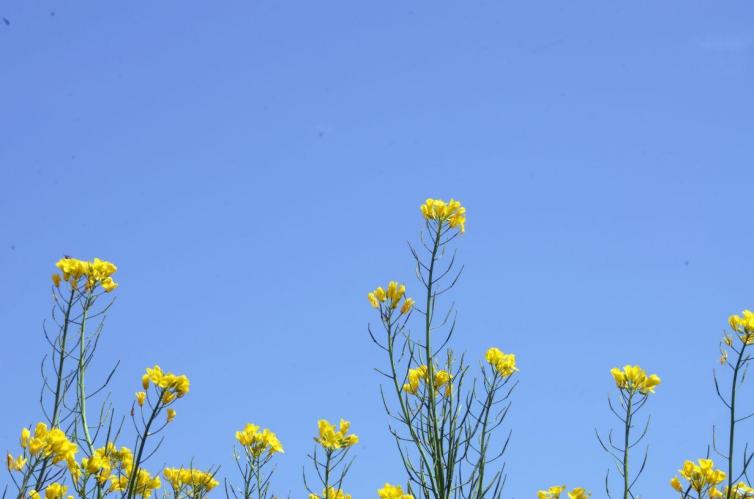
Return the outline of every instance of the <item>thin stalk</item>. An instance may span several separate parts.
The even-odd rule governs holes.
[[[87,419],[85,385],[84,377],[85,371],[85,331],[87,316],[92,303],[92,298],[89,294],[84,304],[80,329],[79,342],[78,384],[79,406],[81,422],[87,446],[89,451],[89,456],[93,455],[93,442],[89,430]]]
[[[627,406],[625,426],[624,452],[623,461],[624,492],[623,499],[629,499],[629,457],[630,437],[630,433],[632,413],[632,403],[633,393],[630,393],[628,397]]]

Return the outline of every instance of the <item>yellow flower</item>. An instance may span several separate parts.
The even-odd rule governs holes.
[[[678,477],[673,477],[670,482],[671,485],[676,491],[683,492],[683,488]]]
[[[340,489],[336,489],[333,487],[329,487],[325,490],[323,490],[321,497],[311,493],[309,495],[309,499],[351,499],[351,495],[347,494]]]
[[[31,499],[41,499],[40,493],[34,489],[29,490],[29,494],[28,498]]]
[[[427,220],[433,220],[439,222],[440,224],[447,223],[450,228],[458,228],[462,234],[465,231],[466,211],[459,201],[452,199],[446,203],[444,200],[428,198],[420,208],[423,216]]]
[[[67,487],[59,483],[53,482],[46,488],[45,493],[45,499],[61,499],[66,492],[67,491]]]
[[[496,370],[496,372],[503,377],[508,377],[518,370],[516,366],[516,359],[514,354],[506,354],[497,348],[496,347],[492,347],[487,350],[485,357],[486,361]]]
[[[27,459],[22,455],[15,459],[10,453],[7,456],[7,467],[10,472],[17,471],[21,471],[27,463]]]
[[[400,313],[405,314],[412,308],[415,302],[410,298],[405,298],[406,288],[404,284],[399,284],[395,281],[390,281],[387,287],[387,292],[381,286],[366,295],[370,303],[373,308],[379,308],[381,303],[387,301],[387,306],[385,310],[387,312],[394,310],[401,304],[401,299],[406,299],[400,307]]]
[[[713,488],[720,483],[724,481],[727,475],[722,470],[714,469],[714,464],[712,460],[708,459],[698,459],[698,465],[688,460],[684,461],[683,466],[679,473],[698,494],[707,489],[711,496],[720,491],[713,492]],[[679,490],[683,489],[679,479],[671,480],[671,485],[674,489]]]
[[[189,391],[190,383],[188,378],[184,375],[176,375],[172,373],[164,373],[157,364],[152,368],[146,368],[146,378],[156,386],[165,390],[165,394],[171,394],[166,397],[163,396],[164,403],[168,403],[177,398],[183,397]],[[147,382],[142,377],[142,386]]]
[[[754,497],[754,488],[750,487],[743,482],[739,482],[733,486],[731,491],[732,495],[730,497],[733,499],[748,499]],[[724,487],[723,496],[728,497],[728,488]]]
[[[544,490],[539,490],[537,494],[538,499],[559,499],[561,493],[565,490],[566,486],[562,485],[560,486],[553,486],[548,489]]]
[[[150,386],[149,375],[145,374],[142,377],[142,386],[144,390],[147,390],[149,387]]]
[[[610,372],[614,378],[616,385],[620,390],[624,390],[630,393],[640,392],[642,394],[646,395],[650,393],[654,393],[654,388],[660,384],[660,378],[656,375],[647,376],[646,372],[638,366],[625,365],[623,370],[616,368],[612,368]]]
[[[415,301],[411,298],[407,298],[404,302],[401,308],[400,313],[403,314],[407,314],[411,309],[415,303]]]
[[[441,387],[445,386],[445,390],[444,394],[447,398],[451,395],[452,389],[452,375],[448,372],[444,370],[439,370],[435,372],[434,386],[435,384],[435,390],[439,390]]]
[[[415,499],[412,495],[408,494],[404,494],[401,486],[397,485],[392,485],[388,483],[385,483],[384,487],[377,491],[378,495],[380,499]]]
[[[169,423],[173,421],[175,419],[176,415],[176,411],[172,408],[168,408],[167,411],[166,418],[167,416],[167,422]]]
[[[259,426],[252,424],[247,424],[243,430],[236,432],[235,436],[238,442],[254,457],[258,457],[265,453],[269,455],[276,453],[284,453],[283,448],[275,433],[267,429],[260,430]]]
[[[318,421],[318,437],[315,437],[315,441],[320,444],[324,448],[330,450],[335,450],[350,447],[358,443],[358,437],[353,434],[347,435],[351,423],[341,418],[337,431],[329,421],[322,419]]]
[[[55,287],[59,287],[59,286],[61,282],[61,277],[59,274],[55,273],[52,276],[52,280]]]
[[[89,291],[94,290],[99,284],[106,292],[110,292],[117,287],[117,283],[112,279],[111,275],[117,271],[117,267],[110,262],[104,261],[97,258],[90,262],[68,257],[65,257],[57,262],[56,266],[63,274],[62,279],[68,282],[73,289],[78,289],[79,280],[85,279],[85,289]],[[53,282],[58,287],[62,278],[56,273],[53,277]]]
[[[23,428],[21,434],[20,443],[22,448],[26,449],[29,443],[30,435],[30,430],[27,428]]]
[[[589,499],[587,498],[591,496],[591,494],[587,493],[585,489],[583,488],[576,488],[569,492],[568,495],[569,499]]]
[[[140,391],[135,393],[135,397],[138,405],[142,407],[145,401],[146,397],[146,392],[142,391]]]
[[[730,316],[728,321],[730,326],[738,335],[740,340],[746,345],[754,344],[754,313],[749,310],[744,310],[741,315],[742,316],[734,315]]]
[[[191,468],[187,469],[181,468],[166,468],[162,474],[170,483],[176,493],[175,496],[178,497],[180,492],[185,493],[187,497],[201,497],[219,485],[219,482],[214,478],[214,474]]]

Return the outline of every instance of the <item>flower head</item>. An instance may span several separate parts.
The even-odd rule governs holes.
[[[176,375],[172,373],[164,373],[157,364],[152,368],[147,368],[146,373],[147,381],[142,377],[142,386],[148,386],[147,380],[163,390],[163,402],[168,403],[176,398],[181,398],[189,391],[190,383],[186,375]],[[165,400],[165,394],[169,394]]]
[[[276,453],[284,453],[283,448],[275,433],[267,429],[260,430],[259,426],[252,424],[247,424],[243,430],[237,431],[235,435],[236,439],[244,448],[247,452],[256,458],[265,453],[269,455]]]
[[[545,490],[539,490],[537,494],[538,499],[559,499],[562,492],[567,488],[564,484],[560,486],[552,486]]]
[[[638,366],[625,365],[623,369],[613,368],[610,372],[614,379],[617,387],[621,390],[624,390],[629,393],[634,393],[639,392],[642,394],[647,395],[654,392],[654,388],[660,384],[660,378],[655,374],[648,376],[644,370]]]
[[[712,460],[708,459],[698,459],[697,463],[688,460],[684,461],[682,469],[679,472],[680,476],[688,482],[690,487],[697,492],[700,497],[705,493],[710,497],[719,497],[723,494],[715,487],[719,484],[724,481],[726,477],[726,473],[719,469],[714,469],[714,464]],[[678,477],[674,477],[670,483],[673,488],[678,491],[683,491],[685,489]]]
[[[52,278],[55,286],[58,287],[62,280],[68,282],[73,289],[78,289],[81,281],[84,287],[87,291],[93,291],[97,286],[101,286],[106,292],[110,292],[115,289],[118,285],[111,277],[118,269],[113,263],[96,258],[92,261],[85,261],[69,257],[65,257],[56,262],[56,267],[62,272],[62,276],[59,274],[54,274]]]
[[[403,488],[399,485],[392,485],[388,483],[384,483],[386,484],[380,489],[377,492],[380,499],[414,499],[413,495],[403,493]]]
[[[191,498],[198,497],[202,497],[220,484],[214,477],[214,473],[207,472],[191,468],[165,468],[162,474],[171,485],[174,491],[175,497],[179,497],[182,493]]]
[[[346,494],[343,490],[332,487],[328,487],[327,489],[322,491],[322,496],[318,496],[315,494],[309,493],[309,499],[351,499],[351,494]]]
[[[327,419],[320,419],[318,422],[318,435],[314,440],[327,450],[334,450],[351,447],[360,441],[355,434],[348,434],[350,427],[350,422],[341,419],[337,430]]]
[[[446,224],[452,228],[458,228],[461,233],[465,232],[466,211],[459,201],[452,199],[448,202],[438,199],[428,198],[420,208],[423,216],[427,221],[432,220],[442,224]]]
[[[740,340],[746,345],[750,345],[754,344],[754,313],[749,310],[744,310],[741,315],[731,315],[728,321],[731,328],[734,332],[736,332]]]
[[[486,360],[495,370],[499,375],[505,378],[510,376],[518,370],[516,366],[516,358],[514,354],[506,354],[497,348],[496,347],[492,347],[487,350],[485,357]]]
[[[411,298],[405,297],[406,288],[404,284],[399,284],[395,281],[390,281],[387,286],[387,291],[380,286],[366,296],[373,308],[379,308],[386,316],[394,310],[398,308],[401,314],[407,314],[416,302]]]

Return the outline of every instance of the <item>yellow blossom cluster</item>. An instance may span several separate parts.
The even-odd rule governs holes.
[[[416,368],[409,369],[408,376],[408,383],[403,385],[403,391],[411,394],[416,395],[420,389],[421,383],[426,383],[428,379],[428,369],[426,365],[421,365]],[[442,370],[435,370],[434,375],[434,386],[436,392],[444,386],[444,396],[450,396],[452,392],[452,376],[448,371]]]
[[[67,486],[61,484],[57,482],[52,482],[45,490],[45,499],[62,499],[65,495],[67,491]],[[40,499],[39,493],[35,490],[30,490],[30,498],[36,499]],[[72,499],[73,496],[68,496],[68,499]]]
[[[179,491],[185,492],[187,496],[193,498],[202,496],[219,485],[219,482],[215,479],[213,474],[204,471],[191,468],[187,469],[183,468],[167,468],[163,471],[163,475],[171,485],[177,496]]]
[[[404,494],[401,486],[397,485],[392,485],[388,483],[385,483],[384,487],[377,491],[378,495],[380,499],[414,499],[414,496],[409,494]]]
[[[284,453],[283,448],[275,433],[267,429],[260,430],[259,426],[248,423],[243,430],[236,432],[235,437],[238,442],[253,456],[257,458],[265,453],[271,455],[275,453]]]
[[[22,429],[20,440],[21,447],[31,456],[40,457],[51,460],[53,464],[65,461],[71,473],[76,476],[79,468],[75,456],[78,451],[77,445],[69,440],[65,433],[58,428],[49,429],[45,423],[41,422],[36,424],[33,435],[27,427]],[[8,458],[8,468],[12,471],[19,471],[25,466],[27,459],[25,455],[14,459],[9,453]]]
[[[110,491],[115,491],[124,490],[125,484],[121,483],[127,481],[127,477],[131,472],[133,468],[133,453],[128,447],[121,447],[119,451],[113,442],[108,442],[105,446],[97,449],[93,452],[91,457],[82,459],[81,466],[86,476],[94,476],[99,485],[104,485],[106,481],[110,481]]]
[[[380,308],[381,303],[385,303],[387,311],[396,309],[405,295],[406,288],[404,284],[399,284],[395,281],[390,281],[386,290],[381,287],[376,288],[373,292],[368,293],[368,299],[373,308]],[[400,314],[407,314],[416,302],[411,298],[405,298],[400,308]]]
[[[505,378],[510,376],[518,370],[516,366],[516,358],[514,354],[506,354],[497,348],[496,347],[492,347],[487,350],[485,357],[486,361],[496,370],[499,375]]]
[[[347,434],[350,428],[350,422],[341,419],[337,430],[328,420],[320,419],[318,422],[318,429],[319,435],[314,440],[324,448],[330,450],[334,450],[351,447],[359,441],[358,436],[354,434]]]
[[[744,310],[741,316],[737,315],[731,315],[728,321],[731,328],[737,333],[739,338],[744,344],[749,345],[754,344],[754,313],[749,310]]]
[[[147,368],[146,373],[142,378],[142,385],[145,390],[148,389],[150,382],[162,390],[162,402],[167,404],[178,398],[183,397],[189,390],[190,382],[186,375],[176,375],[172,373],[164,373],[157,364],[152,368]],[[137,393],[137,402],[140,397]]]
[[[136,480],[133,489],[135,494],[145,498],[149,498],[155,490],[161,487],[161,481],[159,476],[153,476],[146,470],[140,467],[136,475]],[[129,474],[111,478],[111,492],[124,492],[128,489],[128,485],[130,473]]]
[[[552,486],[545,490],[539,490],[537,494],[538,499],[559,499],[561,494],[567,489],[565,485],[560,486]],[[578,487],[569,492],[568,493],[568,499],[588,499],[591,495],[584,488]]]
[[[322,491],[322,497],[312,493],[309,494],[309,499],[351,499],[352,496],[350,494],[346,494],[343,490],[332,487],[328,487],[327,489]]]
[[[710,459],[698,459],[698,465],[688,460],[683,463],[683,467],[679,472],[682,477],[689,482],[689,486],[698,493],[700,498],[705,491],[710,498],[723,497],[723,493],[715,487],[726,479],[727,476],[725,472],[719,469],[714,469],[714,462]],[[684,493],[686,488],[681,483],[678,477],[674,477],[670,482],[671,485],[676,491]]]
[[[645,395],[650,393],[654,393],[654,388],[660,384],[660,378],[655,374],[648,376],[641,367],[637,366],[626,365],[622,370],[618,368],[613,368],[610,372],[614,378],[616,384],[619,389],[624,390],[629,393],[634,393],[639,392]]]
[[[84,286],[87,291],[92,291],[99,285],[107,292],[114,290],[118,285],[111,277],[118,269],[113,263],[96,258],[92,261],[86,261],[68,257],[64,257],[56,263],[56,267],[62,272],[62,276],[56,273],[52,275],[52,279],[55,286],[59,287],[61,281],[65,281],[69,283],[72,288],[77,289],[83,277],[84,281]]]
[[[449,227],[454,228],[458,227],[461,233],[465,232],[466,211],[459,201],[452,199],[448,202],[438,199],[428,198],[420,208],[423,216],[427,220],[434,220],[440,223],[447,223]]]

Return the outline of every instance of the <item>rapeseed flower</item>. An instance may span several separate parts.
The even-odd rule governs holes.
[[[22,448],[28,449],[29,455],[34,456],[39,456],[51,459],[52,463],[55,464],[65,461],[70,471],[75,477],[78,471],[78,465],[75,456],[78,451],[77,445],[71,442],[63,431],[58,428],[49,429],[45,423],[41,422],[35,426],[33,436],[28,428],[23,428],[21,434],[20,440]],[[13,466],[21,463],[17,459]]]
[[[176,411],[172,408],[168,408],[166,414],[166,419],[168,423],[172,422],[175,419],[176,415]]]
[[[336,489],[333,487],[329,487],[322,492],[322,497],[312,493],[309,494],[309,499],[351,499],[351,495],[346,493],[340,489]]]
[[[629,393],[634,393],[639,392],[644,395],[648,395],[650,393],[654,393],[654,388],[660,384],[660,378],[655,374],[648,376],[644,370],[638,366],[625,365],[623,369],[613,368],[610,372],[614,378],[617,386],[620,390],[624,390]]]
[[[382,304],[384,303],[384,312],[387,314],[399,307],[400,314],[407,314],[415,304],[414,299],[405,297],[406,288],[404,284],[399,284],[395,281],[390,281],[387,286],[387,291],[380,286],[367,295],[369,301],[373,308],[379,308],[383,310]]]
[[[315,437],[315,441],[320,444],[324,448],[328,450],[334,450],[351,447],[359,441],[358,436],[354,434],[347,434],[350,428],[350,422],[341,419],[337,430],[327,419],[320,419],[318,422],[318,437]]]
[[[749,310],[744,310],[740,316],[736,315],[731,315],[728,321],[731,328],[737,333],[740,340],[746,345],[750,345],[754,344],[754,313]]]
[[[711,497],[722,497],[722,492],[715,487],[726,479],[727,475],[724,471],[718,469],[714,469],[714,462],[710,459],[699,459],[697,464],[688,460],[684,461],[682,469],[679,472],[682,478],[689,482],[690,487],[697,492],[700,497],[704,491]],[[670,483],[673,488],[680,492],[684,492],[684,487],[678,477],[674,477]]]
[[[152,368],[146,368],[146,379],[142,377],[142,385],[146,390],[150,382],[164,390],[163,397],[163,403],[171,403],[176,397],[181,398],[189,391],[190,383],[186,375],[176,375],[172,373],[164,373],[157,364]]]
[[[22,455],[15,459],[9,452],[7,455],[7,467],[10,472],[17,471],[21,471],[27,463],[27,459]]]
[[[118,269],[113,263],[96,258],[92,261],[86,261],[68,257],[64,257],[57,262],[56,266],[62,273],[62,279],[70,284],[72,288],[78,289],[79,285],[79,281],[84,280],[84,286],[87,291],[93,291],[97,286],[101,286],[106,292],[110,292],[115,289],[118,285],[111,277]],[[61,275],[55,273],[52,278],[55,287],[59,287],[61,280]]]
[[[736,499],[745,499],[754,498],[754,489],[743,482],[740,482],[732,486],[731,493],[731,498]],[[728,487],[725,487],[723,491],[723,497],[727,497],[728,491]]]
[[[67,490],[67,486],[61,484],[57,482],[52,482],[45,490],[45,499],[61,499],[65,494]]]
[[[377,491],[378,495],[380,499],[414,499],[414,496],[409,494],[404,494],[401,485],[392,485],[388,483],[385,483],[384,487]]]
[[[428,379],[428,369],[426,365],[421,365],[416,368],[409,369],[407,383],[403,385],[403,391],[414,395],[418,394],[421,383],[426,383]],[[448,371],[442,370],[436,370],[434,373],[434,386],[436,392],[444,386],[444,396],[450,396],[452,392],[452,376]]]
[[[496,347],[492,347],[487,350],[485,357],[486,361],[498,372],[496,373],[505,378],[510,376],[518,370],[516,366],[516,358],[514,354],[506,354],[497,348]]]
[[[564,484],[560,486],[552,486],[545,490],[539,490],[537,493],[537,499],[559,499],[562,492],[567,488]]]
[[[434,220],[441,224],[446,223],[452,228],[459,228],[461,233],[465,232],[466,210],[458,201],[452,199],[448,202],[438,199],[428,198],[420,209],[425,220]]]
[[[191,468],[187,469],[181,468],[166,468],[163,472],[163,476],[171,485],[177,498],[182,491],[189,498],[201,497],[219,485],[219,483],[214,477],[215,474]]]
[[[275,433],[267,429],[260,430],[259,426],[248,423],[242,431],[236,431],[235,438],[253,457],[257,458],[266,453],[270,455],[284,452],[283,448]]]

